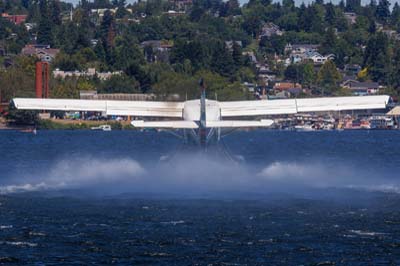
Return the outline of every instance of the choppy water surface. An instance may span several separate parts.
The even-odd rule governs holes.
[[[66,131],[39,131],[37,135],[15,132],[0,132],[0,261],[0,265],[271,265],[400,265],[400,132],[391,131],[327,132],[288,132],[266,131],[238,132],[225,138],[228,154],[221,152],[206,155],[182,149],[179,141],[167,133]]]

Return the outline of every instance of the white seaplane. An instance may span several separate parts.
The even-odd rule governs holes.
[[[18,109],[25,110],[100,112],[109,116],[129,116],[137,118],[150,118],[153,120],[134,120],[130,123],[136,128],[151,128],[177,130],[182,130],[184,139],[194,142],[204,147],[213,140],[220,141],[222,129],[229,129],[259,127],[270,127],[274,121],[270,119],[254,119],[274,115],[295,114],[305,112],[320,112],[377,109],[385,109],[390,99],[388,95],[369,96],[337,97],[269,100],[234,101],[219,102],[219,101],[206,99],[205,87],[201,85],[201,95],[200,99],[178,102],[142,101],[85,100],[73,99],[51,99],[29,98],[17,98],[13,99],[14,106]]]

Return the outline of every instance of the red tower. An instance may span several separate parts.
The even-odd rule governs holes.
[[[40,61],[36,63],[36,97],[39,98],[48,98],[49,94],[49,63],[47,62],[42,62]]]

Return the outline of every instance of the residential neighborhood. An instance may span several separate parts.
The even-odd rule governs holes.
[[[400,58],[398,27],[400,23],[400,7],[396,4],[390,14],[376,10],[373,16],[367,16],[374,7],[351,1],[344,6],[321,2],[298,6],[285,3],[281,6],[274,3],[248,3],[242,6],[235,0],[221,1],[214,6],[190,0],[173,0],[157,2],[151,0],[130,4],[120,1],[102,3],[97,0],[92,3],[83,2],[75,6],[56,0],[36,5],[22,6],[12,9],[0,6],[2,27],[8,29],[3,34],[0,30],[0,76],[1,101],[4,110],[12,96],[32,95],[38,78],[38,62],[47,63],[44,75],[50,97],[62,97],[79,98],[86,91],[114,95],[154,95],[143,99],[184,99],[198,97],[197,82],[198,78],[205,78],[210,96],[223,100],[246,99],[268,100],[310,97],[358,96],[389,94],[396,103],[400,87],[400,82],[397,78],[400,67],[393,58]],[[21,84],[15,88],[15,75],[10,75],[14,71],[20,73]],[[39,16],[38,10],[50,16]],[[265,10],[262,16],[257,15],[259,10]],[[384,9],[382,0],[377,5]],[[274,16],[268,14],[272,10],[276,12]]]

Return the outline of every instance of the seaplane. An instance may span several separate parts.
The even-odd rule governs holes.
[[[135,128],[151,128],[183,132],[178,135],[186,142],[194,143],[202,147],[206,147],[214,141],[218,142],[223,136],[223,130],[228,131],[243,128],[267,128],[273,125],[274,121],[266,117],[281,115],[287,115],[301,113],[336,112],[354,110],[385,109],[391,97],[386,95],[366,96],[332,97],[289,99],[263,100],[231,101],[219,101],[206,98],[206,91],[203,80],[200,83],[201,99],[189,100],[183,102],[143,101],[90,100],[76,99],[25,98],[14,98],[12,101],[15,108],[22,110],[99,112],[109,116],[127,116],[135,118],[131,123]]]

